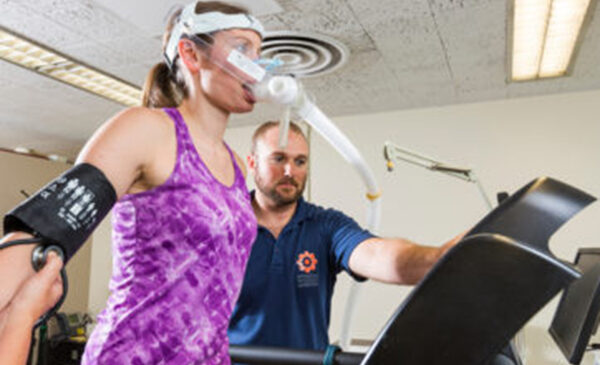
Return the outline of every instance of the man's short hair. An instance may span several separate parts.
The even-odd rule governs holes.
[[[280,121],[267,121],[260,125],[255,131],[252,137],[251,154],[254,154],[256,151],[256,146],[259,139],[262,138],[265,133],[272,128],[279,127]],[[289,130],[303,137],[306,142],[307,139],[303,131],[299,125],[294,122],[289,122]]]

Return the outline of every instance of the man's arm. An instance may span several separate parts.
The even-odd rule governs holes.
[[[39,272],[34,275],[21,286],[10,304],[0,311],[0,359],[0,365],[6,365],[25,364],[28,357],[33,325],[35,321],[58,301],[62,293],[62,284],[60,278],[60,271],[63,265],[62,260],[53,252],[48,255],[48,264]]]
[[[0,316],[2,324],[0,324],[3,328],[0,333],[0,352],[2,355],[0,358],[0,365],[7,365],[26,364],[28,357],[31,343],[32,329],[34,322],[30,321],[27,315],[19,313],[15,314],[9,314],[8,309],[4,309]]]
[[[22,283],[27,279],[34,275],[35,272],[31,264],[31,257],[35,244],[15,246],[0,250],[0,277],[2,277],[2,285],[0,285],[0,312],[9,303],[14,294]],[[13,232],[0,239],[0,244],[11,241],[30,238],[33,236],[31,234],[19,232]]]
[[[464,233],[457,236],[440,247],[423,246],[402,238],[370,238],[359,244],[353,251],[349,260],[349,266],[352,272],[361,276],[383,282],[407,285],[416,285],[440,258],[463,237]]]

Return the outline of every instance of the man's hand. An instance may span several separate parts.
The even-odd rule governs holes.
[[[438,259],[440,258],[447,253],[447,251],[451,249],[453,247],[459,242],[460,242],[468,231],[464,231],[442,245],[439,249],[439,255]]]

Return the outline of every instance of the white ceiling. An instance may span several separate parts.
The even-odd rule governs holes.
[[[305,86],[314,96],[318,105],[331,117],[353,114],[364,114],[401,109],[426,107],[593,89],[600,89],[600,7],[595,7],[595,15],[585,33],[573,71],[569,77],[527,83],[507,83],[506,56],[506,17],[509,0],[255,0],[246,2],[270,30],[289,30],[324,34],[343,42],[350,51],[347,64],[330,74],[305,80]],[[98,68],[141,86],[146,73],[160,58],[160,29],[171,6],[187,1],[75,0],[0,0],[0,25]],[[41,76],[0,60],[0,147],[26,146],[47,153],[56,153],[74,156],[82,144],[101,123],[123,107],[117,104]],[[233,117],[232,125],[252,124],[279,115],[279,109],[260,105],[253,114]]]

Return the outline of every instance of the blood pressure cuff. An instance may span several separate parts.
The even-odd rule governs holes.
[[[75,166],[37,192],[8,213],[4,219],[4,234],[19,231],[27,232],[43,239],[46,245],[55,244],[62,248],[65,254],[65,263],[75,254],[110,210],[115,203],[117,198],[114,188],[102,172],[91,164],[83,163]]]

